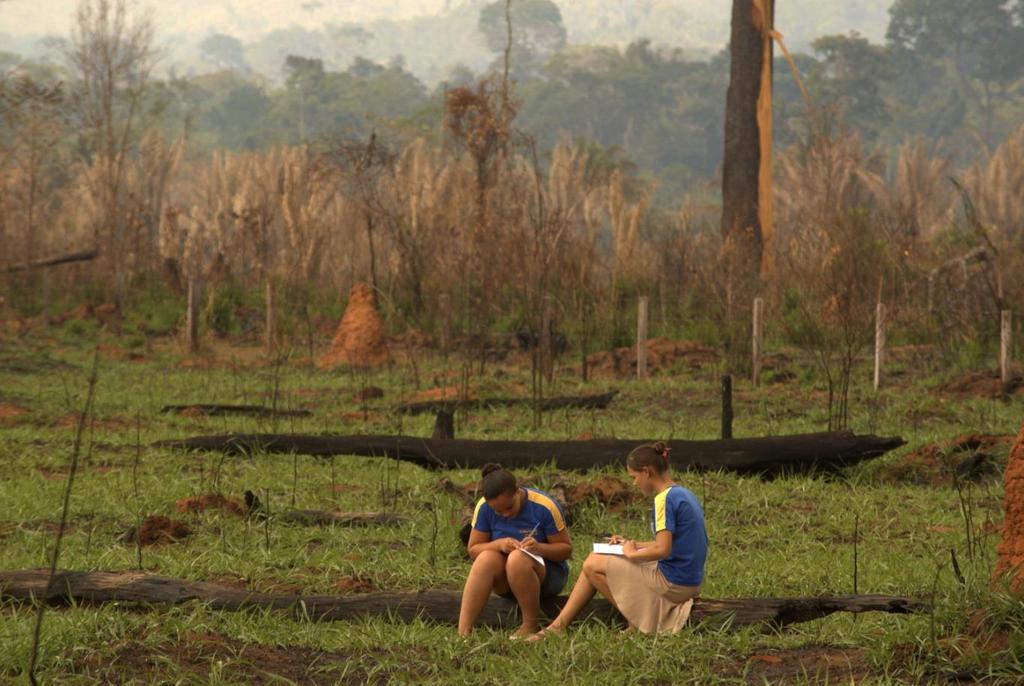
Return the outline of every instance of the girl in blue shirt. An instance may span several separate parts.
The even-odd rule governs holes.
[[[483,494],[474,511],[471,531],[467,548],[473,563],[463,591],[459,623],[459,635],[468,636],[492,592],[516,599],[521,611],[522,625],[513,636],[519,638],[533,634],[539,629],[540,598],[558,595],[564,587],[568,574],[568,560],[573,552],[563,512],[557,502],[541,491],[518,486],[515,476],[498,465],[490,464],[483,468],[481,488]],[[526,551],[540,557],[542,562],[521,551]]]
[[[693,601],[699,594],[704,578],[704,567],[708,545],[702,509],[693,493],[673,482],[670,472],[667,445],[660,442],[635,448],[627,457],[627,470],[635,485],[646,495],[652,495],[651,523],[654,541],[638,542],[614,536],[611,543],[622,543],[623,556],[591,553],[584,563],[581,574],[560,614],[537,638],[546,634],[564,631],[598,591],[612,602],[629,623],[630,627],[645,633],[676,632],[686,623]]]

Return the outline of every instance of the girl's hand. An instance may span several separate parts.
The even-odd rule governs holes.
[[[538,542],[532,537],[528,537],[519,542],[519,548],[528,551],[533,552],[536,547]]]
[[[634,554],[638,551],[635,541],[629,540],[625,540],[622,544],[624,556],[628,559]]]
[[[614,534],[608,538],[608,543],[614,545],[620,545],[625,543],[626,539],[620,535]]]
[[[504,554],[509,554],[514,551],[519,547],[519,541],[513,538],[507,537],[498,540],[498,551]]]

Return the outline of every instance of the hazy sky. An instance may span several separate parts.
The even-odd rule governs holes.
[[[158,2],[141,2],[140,6],[151,6],[160,29],[169,32],[208,32],[208,27],[216,26],[220,31],[253,38],[272,29],[296,24],[306,27],[315,27],[327,22],[362,22],[385,18],[400,19],[442,11],[453,0],[177,0]],[[7,0],[0,3],[0,32],[12,34],[67,34],[78,0]]]
[[[129,7],[150,9],[156,22],[158,44],[163,50],[162,68],[173,68],[184,74],[208,68],[201,60],[197,46],[207,35],[217,32],[233,35],[253,50],[246,55],[257,72],[279,78],[283,52],[326,58],[314,45],[298,44],[293,36],[277,36],[266,46],[259,43],[273,30],[297,27],[318,32],[328,25],[362,24],[374,37],[359,48],[365,57],[383,62],[402,54],[409,69],[423,81],[434,84],[446,76],[455,63],[482,70],[493,59],[477,29],[475,16],[484,0],[129,0]],[[624,46],[640,38],[650,39],[654,44],[683,48],[693,55],[710,56],[725,46],[729,33],[731,0],[555,0],[561,11],[570,43]],[[776,25],[793,51],[807,50],[814,39],[823,35],[856,31],[873,40],[882,40],[892,0],[787,0],[779,3]],[[35,58],[48,51],[42,36],[68,36],[79,0],[0,0],[0,49]],[[437,21],[414,19],[426,16],[448,15],[442,31]],[[347,64],[338,63],[331,68],[344,68]]]

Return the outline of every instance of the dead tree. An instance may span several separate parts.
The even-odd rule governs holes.
[[[722,194],[723,208],[721,230],[724,241],[743,253],[740,257],[744,270],[754,277],[770,268],[772,227],[771,152],[772,29],[774,21],[774,0],[733,0],[730,45],[730,79],[726,100]]]

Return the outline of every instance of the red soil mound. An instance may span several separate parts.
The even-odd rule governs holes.
[[[182,499],[176,501],[176,509],[182,513],[197,513],[215,509],[243,517],[249,514],[245,505],[239,498],[232,496],[225,496],[214,493],[210,493]]]
[[[441,401],[453,401],[458,399],[469,400],[475,398],[476,388],[472,386],[466,388],[466,398],[460,398],[461,387],[453,384],[449,386],[434,388],[416,392],[411,394],[404,401],[411,404],[415,403]]]
[[[999,473],[1008,446],[1014,438],[1008,435],[968,434],[959,436],[947,442],[937,442],[923,445],[896,462],[887,466],[880,471],[880,480],[885,483],[909,483],[934,486],[950,486],[955,477],[961,480],[976,480],[986,475],[993,476]]]
[[[359,575],[355,576],[341,576],[333,585],[338,591],[343,594],[371,593],[377,590],[370,579]]]
[[[338,414],[339,418],[345,423],[379,423],[384,421],[383,415],[378,412],[370,411],[348,411]]]
[[[29,410],[19,406],[11,404],[0,403],[0,426],[12,425],[18,422],[20,417],[28,414]]]
[[[746,660],[745,681],[752,684],[773,683],[856,683],[870,676],[871,668],[866,649],[859,648],[822,647],[786,648],[752,655]]]
[[[115,361],[141,361],[145,360],[145,355],[136,351],[131,351],[112,344],[103,343],[98,346],[99,351],[106,357]]]
[[[99,304],[101,305],[82,304],[66,312],[48,317],[48,322],[52,325],[61,325],[70,319],[89,320],[95,319],[101,324],[109,328],[119,327],[121,320],[121,315],[116,305],[111,303]]]
[[[391,359],[383,325],[376,308],[375,298],[372,289],[364,284],[356,284],[351,291],[347,307],[332,342],[331,349],[317,363],[322,369],[345,365],[362,368],[375,367],[386,363]]]
[[[179,541],[189,537],[192,533],[191,529],[185,524],[163,516],[153,515],[146,518],[139,527],[133,527],[123,534],[120,540],[125,543],[134,543],[139,542],[143,545],[148,545],[170,543]]]
[[[358,401],[364,401],[383,398],[385,395],[384,391],[378,387],[374,386],[367,386],[355,394],[354,399]]]
[[[647,369],[649,374],[668,370],[677,365],[683,365],[693,368],[699,368],[704,365],[718,363],[719,354],[711,347],[698,343],[687,341],[673,341],[663,337],[658,337],[647,340]],[[592,354],[587,357],[588,370],[599,375],[603,374],[620,377],[628,377],[636,374],[636,346],[629,346]]]
[[[1007,574],[1010,578],[1011,586],[1018,591],[1024,591],[1024,426],[1011,449],[1009,460],[1004,477],[1005,488],[1004,503],[1005,516],[1001,542],[998,547],[998,558],[995,571],[996,576]]]
[[[1024,377],[1018,372],[1012,373],[1005,389],[1001,383],[998,371],[973,371],[953,379],[938,387],[938,393],[963,398],[1000,398],[1006,395],[1015,395],[1024,391]]]
[[[609,511],[619,511],[625,505],[634,500],[636,494],[624,480],[604,474],[591,482],[582,482],[575,485],[567,494],[567,500],[570,505],[575,505],[591,498],[608,507]]]

